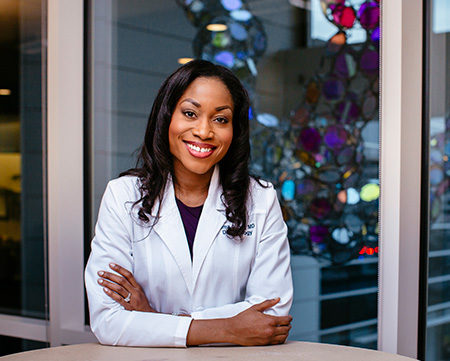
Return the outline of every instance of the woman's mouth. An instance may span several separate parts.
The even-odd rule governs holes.
[[[216,148],[217,147],[207,144],[193,143],[185,142],[187,148],[191,155],[198,158],[204,158],[209,156],[213,153]]]

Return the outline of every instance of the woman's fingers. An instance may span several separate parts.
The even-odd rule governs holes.
[[[121,285],[104,279],[99,279],[98,282],[103,287],[115,292],[117,294],[123,299],[125,299],[128,295],[129,291]]]
[[[121,266],[114,263],[110,263],[109,267],[121,275],[135,288],[139,288],[140,286],[136,281],[132,273],[126,269]]]
[[[279,297],[271,300],[267,300],[253,306],[230,319],[229,328],[231,335],[231,342],[243,345],[262,345],[283,343],[288,336],[291,326],[292,316],[276,316],[265,314],[264,311],[278,303],[280,301]]]
[[[98,271],[98,275],[103,278],[101,279],[108,280],[121,286],[126,290],[127,290],[127,293],[131,291],[133,287],[126,278],[123,277],[112,273],[103,271]]]
[[[269,344],[275,345],[276,344],[283,344],[286,340],[288,336],[288,334],[284,335],[280,335],[273,338]]]
[[[279,326],[289,326],[293,319],[294,318],[290,315],[286,315],[288,316],[271,316],[275,318],[276,325]]]
[[[131,272],[116,264],[111,263],[110,267],[119,274],[103,271],[99,271],[98,274],[101,278],[97,281],[103,288],[105,293],[120,304],[127,310],[133,310],[147,312],[156,312],[150,305],[145,293],[141,287],[136,281]]]
[[[127,310],[132,310],[132,307],[130,307],[129,303],[126,302],[122,296],[114,291],[114,292],[109,288],[105,286],[104,288],[103,286],[103,291],[111,298],[115,301],[117,302]]]
[[[276,331],[275,329],[274,334],[277,336],[287,335],[286,336],[289,334],[289,330],[290,331],[292,326],[290,325],[286,326],[282,326],[276,327]]]

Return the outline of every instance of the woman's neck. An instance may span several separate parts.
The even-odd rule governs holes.
[[[186,205],[190,207],[194,207],[198,206],[203,205],[206,199],[208,194],[209,186],[212,176],[213,170],[205,174],[201,175],[191,173],[186,175],[183,171],[180,175],[180,172],[176,172],[175,177],[175,181],[174,185],[175,193],[176,198]]]

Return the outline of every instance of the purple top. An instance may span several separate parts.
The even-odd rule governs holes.
[[[186,234],[188,242],[191,258],[192,260],[193,254],[193,245],[196,231],[198,224],[199,219],[202,211],[203,205],[195,207],[191,207],[187,206],[178,199],[176,197],[176,202],[182,219]]]

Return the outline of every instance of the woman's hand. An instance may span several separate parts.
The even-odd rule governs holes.
[[[231,334],[233,343],[245,346],[280,344],[284,343],[288,336],[291,326],[292,316],[271,316],[262,312],[277,304],[280,300],[280,298],[266,300],[261,303],[254,305],[248,309],[229,319],[230,323],[229,331]]]
[[[105,293],[120,304],[127,310],[132,310],[146,312],[156,312],[150,305],[141,286],[136,281],[132,273],[119,265],[111,263],[110,268],[120,274],[120,276],[116,274],[104,271],[99,271],[98,274],[101,278],[97,282],[102,286]]]
[[[284,343],[288,336],[291,326],[292,316],[275,316],[264,314],[264,311],[278,303],[280,299],[275,299],[267,300],[255,305],[233,317],[222,319],[198,320],[193,319],[187,337],[187,345],[197,345],[209,343],[231,343],[246,346],[256,346],[263,345],[280,344]]]

